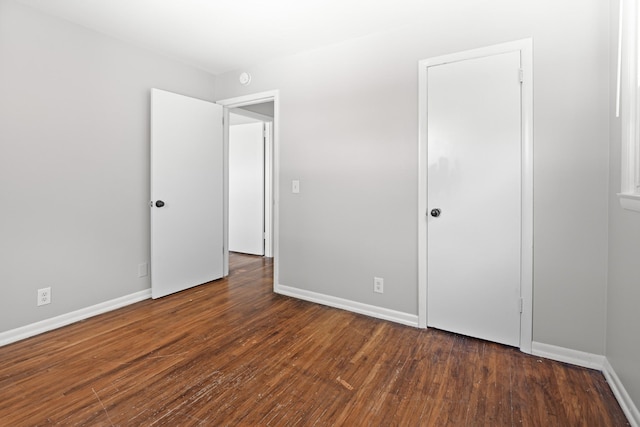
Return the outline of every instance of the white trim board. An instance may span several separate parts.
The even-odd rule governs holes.
[[[596,370],[601,371],[632,427],[640,427],[640,413],[611,366],[605,356],[580,351],[532,341],[531,355]],[[276,293],[308,301],[373,317],[414,327],[418,327],[418,316],[340,298],[282,285],[277,285],[274,290]]]
[[[640,212],[640,195],[622,193],[618,193],[617,195],[619,199],[620,204],[623,208],[628,210]]]
[[[537,342],[532,342],[532,355],[583,367],[597,370],[602,372],[615,397],[632,427],[640,427],[640,412],[634,403],[611,365],[605,356],[579,351]]]
[[[271,159],[267,161],[271,167],[272,176],[271,191],[272,212],[271,237],[273,264],[273,281],[275,289],[279,276],[279,115],[279,90],[271,90],[237,97],[219,100],[215,102],[225,107],[224,119],[225,123],[229,123],[229,110],[233,108],[274,101],[274,115],[271,126],[272,136],[270,153],[264,154]],[[228,159],[228,127],[225,125],[224,146],[224,167],[225,171],[224,184],[224,202],[225,206],[224,221],[224,248],[225,254],[224,261],[225,276],[229,275],[228,256],[228,172],[229,168]]]
[[[640,427],[640,412],[630,397],[608,360],[603,356],[537,342],[532,342],[532,355],[571,364],[602,371],[613,393],[632,427]],[[98,304],[8,331],[0,333],[0,347],[98,315],[138,302],[151,298],[151,289],[142,291]],[[414,327],[418,327],[418,316],[383,308],[282,285],[275,286],[276,293],[320,304]]]
[[[640,412],[625,389],[622,383],[607,359],[605,357],[604,364],[603,373],[610,387],[627,418],[632,427],[640,427]]]
[[[522,308],[520,334],[520,350],[526,353],[531,353],[533,326],[533,100],[533,40],[529,38],[422,60],[418,63],[419,81],[419,93],[418,166],[419,170],[418,183],[418,309],[419,328],[427,328],[427,293],[428,289],[427,278],[427,188],[428,165],[427,152],[427,70],[430,66],[516,51],[521,53],[522,81],[521,101],[522,121],[522,196],[521,287]]]
[[[273,117],[257,113],[247,110],[243,109],[240,107],[230,109],[230,113],[253,119],[260,121],[267,122],[273,122]]]
[[[0,333],[0,347],[9,344],[43,333],[51,331],[70,324],[132,304],[138,302],[151,298],[151,288],[138,292],[74,311],[21,327]]]
[[[583,367],[602,371],[605,363],[605,356],[589,353],[537,342],[533,342],[531,354],[537,356],[561,362]]]
[[[418,316],[393,310],[336,297],[282,285],[277,285],[274,290],[275,293],[292,297],[311,302],[349,311],[356,313],[413,327],[418,327]]]

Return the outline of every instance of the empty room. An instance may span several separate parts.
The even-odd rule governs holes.
[[[640,256],[640,7],[637,0],[374,0],[0,0],[0,426],[70,425],[337,426],[640,426],[640,280],[637,267]],[[251,212],[238,209],[238,190],[251,201]],[[253,152],[237,138],[251,127]],[[237,243],[239,234],[253,242],[250,247]],[[238,153],[244,153],[250,162],[239,166]]]

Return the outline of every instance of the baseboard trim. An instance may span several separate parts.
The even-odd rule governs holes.
[[[607,359],[605,359],[604,364],[603,373],[610,387],[627,418],[632,427],[640,427],[640,412],[634,403],[611,365]]]
[[[601,371],[627,418],[629,423],[633,427],[640,427],[640,412],[634,403],[608,360],[605,356],[593,354],[537,342],[532,342],[532,355],[538,356],[558,361]]]
[[[602,371],[604,366],[605,358],[604,356],[561,347],[537,342],[532,342],[532,355],[550,359],[579,366]]]
[[[414,327],[418,327],[418,316],[376,306],[361,303],[345,299],[282,285],[278,285],[273,288],[276,293],[324,305],[357,313]]]
[[[46,332],[107,312],[141,301],[151,298],[151,288],[128,295],[61,315],[14,329],[0,333],[0,346],[2,346],[15,342]]]

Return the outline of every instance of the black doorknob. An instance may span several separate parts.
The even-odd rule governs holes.
[[[159,208],[163,207],[165,204],[162,200],[158,200],[157,202],[156,200],[155,206]]]
[[[441,213],[441,210],[437,208],[433,209],[432,209],[430,213],[432,217],[439,217]]]

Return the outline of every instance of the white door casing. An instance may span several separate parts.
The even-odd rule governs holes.
[[[151,277],[153,299],[157,298],[223,277],[223,108],[213,103],[157,89],[151,90]],[[158,207],[160,201],[164,203],[163,207]]]
[[[274,105],[274,117],[270,127],[270,137],[265,153],[266,163],[265,182],[268,181],[265,206],[268,206],[265,212],[265,226],[267,235],[271,238],[271,245],[266,251],[266,256],[273,256],[273,276],[274,290],[278,288],[279,278],[279,240],[278,236],[279,228],[279,110],[279,90],[273,90],[216,101],[225,108],[225,123],[229,123],[228,117],[230,109],[273,101]],[[226,126],[224,148],[226,161],[225,168],[228,172],[228,126]],[[228,235],[226,231],[228,226],[228,211],[225,210],[225,242],[228,242]],[[225,177],[225,188],[224,201],[228,204],[228,177]],[[226,262],[224,268],[226,274],[228,274],[228,262]]]
[[[531,40],[525,40],[420,61],[420,91],[419,298],[419,322],[422,327],[431,326],[520,347],[522,351],[531,352],[532,239],[531,91]],[[441,209],[440,217],[430,216],[430,210]]]
[[[266,115],[245,109],[246,105],[243,104],[241,108],[228,108],[229,120],[227,127],[229,131],[233,125],[242,123],[246,121],[250,122],[253,120],[262,122],[264,126],[264,142],[263,151],[264,161],[263,166],[264,174],[263,178],[264,190],[263,194],[264,242],[264,251],[263,255],[268,258],[274,258],[273,239],[273,227],[274,193],[272,187],[274,181],[273,158],[274,148],[273,150],[274,132],[274,115]],[[266,102],[261,97],[258,105],[265,103],[273,103],[275,112],[275,98]],[[229,174],[233,174],[232,166],[230,165]],[[230,234],[229,238],[230,242],[233,238]],[[222,104],[228,101],[218,101]],[[226,133],[230,138],[230,132]],[[230,243],[230,247],[234,246]]]

